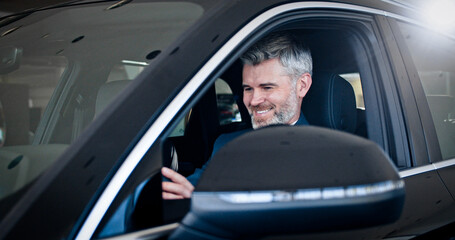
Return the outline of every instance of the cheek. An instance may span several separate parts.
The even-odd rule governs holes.
[[[287,97],[287,96],[277,93],[273,93],[275,94],[270,94],[267,98],[268,102],[272,103],[273,104],[277,107],[279,108],[285,101]]]
[[[243,102],[246,107],[250,106],[249,105],[250,100],[248,99],[250,99],[248,95],[246,94],[244,94],[243,97]]]

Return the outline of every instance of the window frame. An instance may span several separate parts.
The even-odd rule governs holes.
[[[396,98],[390,98],[384,89],[391,89],[393,76],[390,64],[388,64],[387,57],[380,33],[380,28],[377,24],[377,12],[362,11],[357,15],[366,17],[363,19],[354,19],[349,11],[345,8],[336,9],[332,8],[327,10],[327,15],[343,17],[347,20],[356,21],[364,25],[367,18],[371,32],[365,38],[371,40],[372,37],[375,41],[374,46],[374,56],[368,55],[370,69],[369,73],[365,73],[365,68],[360,69],[364,75],[368,75],[368,81],[363,77],[362,86],[364,88],[368,87],[369,90],[364,91],[364,100],[370,102],[368,107],[372,107],[371,113],[376,115],[370,115],[370,118],[378,122],[378,131],[374,137],[379,145],[383,147],[388,151],[397,151],[394,145],[396,139],[407,141],[406,135],[401,134],[395,135],[391,135],[387,128],[391,124],[401,129],[403,124],[397,123],[401,120],[392,121],[390,114],[383,114],[395,105],[397,107],[396,112],[400,112],[398,101]],[[283,20],[288,13],[286,12],[280,15],[274,16],[267,19],[260,23],[262,27],[258,27],[254,29],[249,29],[247,34],[237,32],[238,34],[248,36],[243,38],[234,35],[228,43],[224,44],[221,48],[199,71],[189,82],[177,96],[181,94],[187,95],[185,101],[180,103],[180,107],[176,108],[171,103],[161,114],[156,122],[160,121],[160,117],[167,115],[168,123],[163,123],[163,130],[160,132],[155,132],[156,136],[156,141],[148,142],[151,146],[145,155],[143,155],[138,163],[143,169],[145,160],[151,156],[155,158],[161,159],[162,154],[159,145],[161,141],[169,135],[173,128],[184,115],[187,110],[192,107],[205,91],[239,56],[244,50],[266,32],[284,22],[290,19]],[[303,12],[298,14],[299,18],[311,18],[312,8],[301,7],[298,10]],[[142,173],[137,172],[132,174],[126,182],[131,183],[131,178],[138,177],[143,179],[147,176]],[[215,64],[211,62],[214,59],[219,58],[218,54],[224,57]],[[407,155],[404,148],[400,148],[399,154]],[[186,91],[186,88],[192,84],[198,85]],[[237,42],[235,47],[229,45],[230,41]],[[120,204],[118,199],[113,200],[116,206]],[[127,192],[124,187],[119,191]],[[338,4],[345,7],[350,6],[345,4]],[[385,103],[384,99],[392,99]],[[305,6],[305,3],[295,4]],[[371,49],[364,48],[365,52]],[[204,68],[211,69],[205,72]],[[377,63],[378,59],[383,64]],[[155,127],[152,125],[149,131]],[[370,84],[363,84],[367,81]],[[167,121],[161,120],[162,123]],[[370,40],[367,44],[371,44]],[[411,167],[407,165],[404,167]]]

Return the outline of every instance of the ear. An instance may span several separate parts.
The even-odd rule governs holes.
[[[298,97],[302,98],[306,95],[310,88],[312,83],[312,79],[310,74],[308,73],[303,73],[297,81],[297,93]]]

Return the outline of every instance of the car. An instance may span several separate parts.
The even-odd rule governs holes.
[[[426,12],[406,2],[363,0],[324,1],[242,0],[201,0],[161,1],[147,0],[95,1],[67,1],[56,5],[27,10],[0,18],[0,239],[222,239],[241,238],[288,239],[449,239],[455,236],[455,40],[452,29],[438,27],[428,20]],[[212,158],[213,144],[220,134],[251,128],[250,117],[242,102],[242,64],[238,59],[251,45],[268,34],[280,31],[291,32],[311,48],[314,64],[313,85],[304,100],[302,110],[311,126],[274,126],[250,132],[226,145]],[[211,160],[190,200],[162,200],[161,168],[168,165],[186,177]],[[228,120],[218,107],[229,109]],[[441,18],[447,6],[435,14]],[[233,181],[253,176],[247,181]]]

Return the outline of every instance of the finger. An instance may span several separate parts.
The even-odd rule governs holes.
[[[177,195],[183,196],[185,198],[190,198],[191,196],[192,190],[187,188],[183,185],[178,183],[170,182],[162,182],[162,188],[163,192],[166,192],[171,193]]]
[[[169,168],[163,167],[162,169],[162,173],[165,177],[169,178],[172,182],[181,184],[186,188],[191,191],[195,190],[194,189],[194,187],[185,177]]]
[[[180,199],[184,199],[184,197],[179,195],[177,195],[170,193],[166,192],[162,192],[162,198],[166,200],[173,200]]]
[[[185,179],[186,180],[183,176],[171,169],[166,167],[162,167],[162,171],[161,171],[163,175],[164,176],[168,178],[174,182],[179,182],[177,183],[184,182]]]

